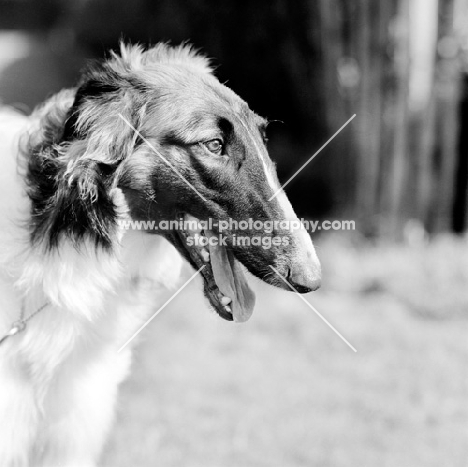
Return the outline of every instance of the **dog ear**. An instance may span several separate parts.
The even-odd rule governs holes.
[[[137,136],[132,127],[136,122],[131,110],[138,107],[123,85],[117,87],[116,77],[94,69],[82,82],[75,95],[74,101],[65,120],[61,122],[62,132],[56,129],[42,130],[42,135],[56,135],[49,138],[45,137],[30,149],[27,178],[29,195],[32,202],[32,212],[30,228],[32,243],[44,243],[47,248],[56,247],[63,236],[68,237],[77,247],[85,237],[96,245],[109,249],[115,240],[119,207],[114,203],[112,192],[116,170],[119,164],[135,147]],[[44,128],[56,126],[58,122],[50,113],[44,116],[40,126]]]
[[[84,157],[108,163],[114,163],[123,159],[137,138],[134,127],[143,116],[146,108],[142,89],[136,84],[125,78],[110,67],[107,62],[98,66],[91,66],[82,79],[76,93],[74,101],[63,129],[62,142],[67,142],[77,140],[87,140],[87,147]]]

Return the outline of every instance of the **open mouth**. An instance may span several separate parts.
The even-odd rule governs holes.
[[[244,322],[248,320],[252,314],[255,303],[255,294],[248,285],[242,265],[235,257],[232,251],[221,240],[219,235],[212,231],[202,229],[199,220],[191,216],[184,215],[184,230],[178,230],[179,236],[192,261],[199,268],[204,266],[201,272],[204,279],[205,294],[218,315],[229,321]]]

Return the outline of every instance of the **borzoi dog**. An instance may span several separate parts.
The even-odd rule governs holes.
[[[231,220],[298,221],[279,183],[265,145],[266,121],[251,111],[246,103],[214,77],[208,60],[187,46],[173,47],[160,44],[146,51],[137,46],[122,46],[119,53],[85,71],[77,88],[63,90],[26,117],[5,111],[0,118],[0,149],[2,157],[0,212],[1,231],[0,326],[0,467],[94,467],[112,423],[118,385],[128,374],[133,342],[117,351],[171,293],[166,289],[179,286],[181,266],[184,260],[201,272],[208,304],[224,319],[241,322],[251,317],[255,297],[247,281],[247,271],[268,283],[288,290],[283,278],[301,294],[318,288],[320,281],[320,266],[308,233],[276,221],[266,235],[271,240],[269,249],[258,242],[236,243],[236,232],[253,239],[259,232],[251,227],[240,231]],[[139,231],[128,229],[129,222],[196,220],[198,221],[181,229]],[[217,239],[220,221],[227,222],[223,241],[193,243],[188,238]],[[201,221],[216,220],[210,227],[200,228]]]

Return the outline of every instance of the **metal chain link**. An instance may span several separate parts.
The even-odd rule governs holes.
[[[0,345],[5,342],[8,338],[13,336],[19,333],[24,331],[26,328],[27,322],[44,309],[44,308],[50,304],[47,302],[27,317],[24,317],[25,313],[24,301],[21,308],[20,316],[19,320],[13,322],[9,331],[5,335],[0,338]]]

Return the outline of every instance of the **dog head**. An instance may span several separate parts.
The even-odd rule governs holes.
[[[117,188],[123,192],[133,222],[154,221],[147,233],[164,235],[194,267],[202,269],[207,297],[220,316],[228,320],[245,321],[251,315],[255,298],[244,277],[244,267],[254,275],[271,284],[289,290],[285,280],[301,293],[314,290],[320,286],[320,266],[308,233],[302,228],[285,194],[280,188],[274,166],[268,155],[265,134],[267,122],[253,112],[243,100],[215,78],[207,60],[187,46],[175,47],[160,44],[146,52],[138,47],[122,47],[121,54],[90,68],[84,75],[71,103],[63,114],[60,130],[44,129],[49,144],[41,143],[33,147],[29,170],[30,196],[33,202],[32,241],[46,238],[49,249],[57,246],[64,235],[77,243],[88,235],[99,247],[114,248],[119,227],[117,208],[112,195]],[[166,221],[169,228],[159,228]]]

